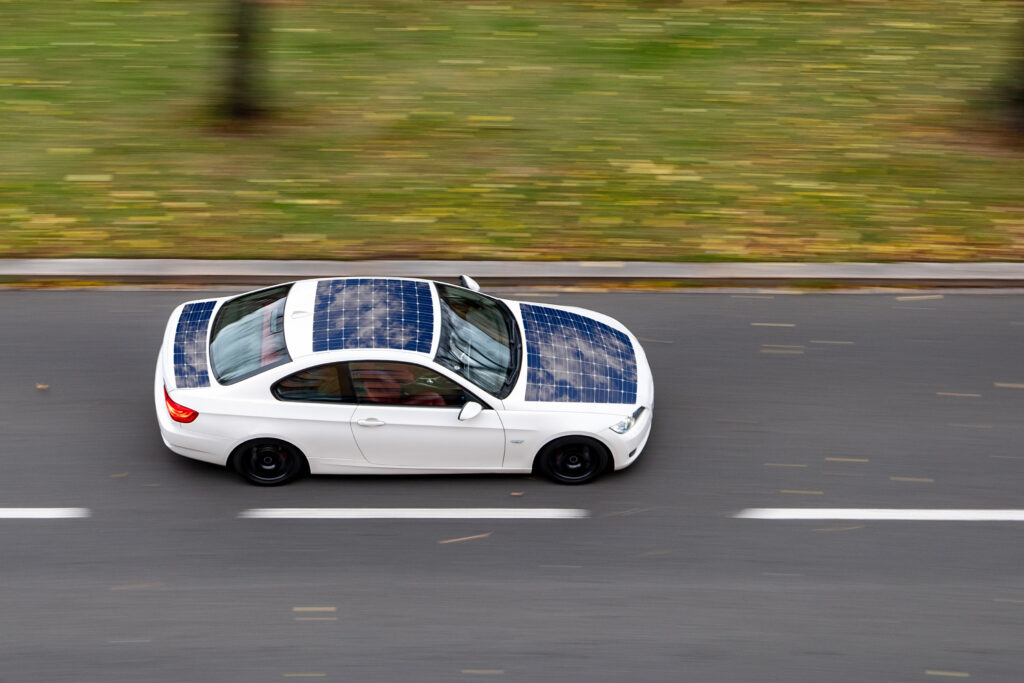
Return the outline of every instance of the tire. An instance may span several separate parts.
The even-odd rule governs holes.
[[[277,486],[290,482],[306,472],[308,466],[304,456],[293,446],[285,442],[272,440],[259,440],[244,444],[234,451],[233,461],[236,471],[252,484],[263,486]]]
[[[583,437],[565,437],[554,441],[545,446],[537,456],[536,463],[540,472],[557,483],[572,485],[583,484],[591,481],[601,475],[607,468],[609,461],[609,454],[607,448],[595,440]]]

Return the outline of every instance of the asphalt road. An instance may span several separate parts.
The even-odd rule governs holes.
[[[644,341],[656,376],[656,423],[648,448],[635,467],[583,487],[564,487],[524,476],[322,477],[275,489],[254,488],[225,470],[180,458],[162,447],[153,418],[151,375],[161,332],[171,307],[202,292],[144,291],[1,291],[0,296],[0,432],[4,446],[0,507],[86,507],[93,513],[85,519],[0,520],[0,681],[278,681],[295,678],[343,681],[479,681],[913,682],[955,679],[1008,682],[1024,681],[1024,523],[772,521],[732,517],[751,507],[1024,508],[1024,294],[996,293],[902,299],[892,294],[771,295],[690,293],[563,293],[538,299],[598,309],[622,320]],[[249,507],[564,507],[590,510],[589,519],[404,521],[238,519]]]

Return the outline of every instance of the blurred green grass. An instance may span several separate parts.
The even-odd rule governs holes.
[[[1024,148],[1004,131],[994,112],[995,94],[1021,44],[1021,4],[996,0],[595,2],[500,2],[432,0],[280,1],[269,7],[265,51],[271,121],[234,130],[213,117],[226,51],[224,3],[195,0],[0,0],[0,143],[0,257],[449,258],[723,260],[1018,260],[1024,257]]]

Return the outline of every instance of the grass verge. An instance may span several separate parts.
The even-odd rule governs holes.
[[[0,257],[429,258],[712,260],[1017,260],[1024,257],[1024,148],[1002,129],[993,98],[1020,43],[1020,3],[996,0],[602,2],[460,2],[416,0],[292,1],[270,5],[263,50],[272,120],[239,130],[212,119],[226,46],[224,4],[191,0],[0,0],[0,162]]]

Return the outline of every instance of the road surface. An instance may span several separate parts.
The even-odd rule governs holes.
[[[280,681],[294,678],[341,681],[483,681],[908,682],[962,679],[1005,682],[1024,681],[1024,523],[1006,522],[745,519],[735,515],[751,508],[1024,509],[1024,294],[952,294],[549,293],[535,300],[594,308],[621,319],[644,341],[654,371],[657,396],[654,432],[637,466],[587,486],[569,488],[526,476],[321,477],[274,489],[253,488],[228,471],[175,456],[161,445],[153,414],[151,383],[157,345],[171,307],[204,291],[0,291],[0,430],[5,448],[0,508],[84,508],[88,517],[0,520],[0,681]],[[587,511],[584,519],[267,519],[239,517],[249,509],[286,508],[555,508]]]

